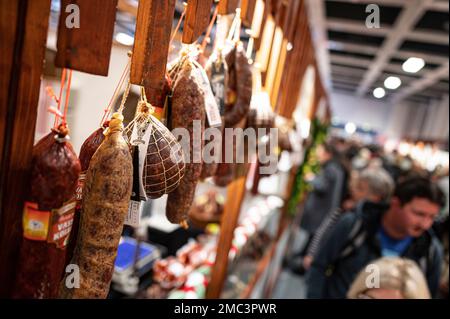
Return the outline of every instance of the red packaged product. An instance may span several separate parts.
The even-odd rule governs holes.
[[[23,214],[23,241],[21,246],[19,263],[16,284],[14,288],[13,297],[18,298],[53,298],[57,297],[59,283],[63,275],[65,263],[66,247],[70,233],[75,212],[75,201],[74,196],[78,178],[81,169],[79,161],[71,145],[68,141],[68,130],[66,125],[61,124],[57,129],[53,129],[51,134],[46,135],[34,146],[31,165],[30,188],[27,195]]]

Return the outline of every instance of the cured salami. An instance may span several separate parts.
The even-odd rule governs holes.
[[[129,204],[131,194],[133,173],[132,158],[127,144],[122,135],[123,129],[123,116],[118,113],[114,113],[107,130],[105,139],[93,156],[87,172],[85,185],[83,191],[81,220],[77,245],[71,263],[79,266],[79,288],[68,287],[65,276],[60,285],[60,298],[106,298],[108,293],[112,277],[117,250]]]
[[[71,145],[68,141],[68,130],[66,125],[61,124],[57,129],[53,129],[51,133],[42,138],[34,147],[32,156],[30,185],[23,214],[23,227],[24,237],[21,248],[16,284],[13,295],[16,298],[57,298],[58,286],[64,271],[67,240],[71,229],[75,206],[73,199],[79,173],[81,169],[79,161]]]
[[[201,154],[204,142],[203,137],[205,122],[205,102],[203,93],[196,79],[193,64],[188,60],[186,60],[178,73],[174,84],[172,102],[172,128],[184,128],[188,130],[189,134],[189,139],[188,143],[182,143],[186,159],[186,166],[184,176],[176,190],[169,194],[166,209],[166,215],[169,221],[173,223],[186,223],[187,215],[193,201],[194,196],[197,183],[200,177],[202,169],[202,162],[194,160],[199,156],[201,160]],[[200,121],[201,125],[201,137],[194,136],[194,121]],[[194,139],[199,137],[200,141]]]
[[[252,76],[251,67],[244,51],[242,44],[237,44],[226,56],[226,60],[228,67],[229,76],[228,91],[228,100],[224,116],[225,124],[226,127],[230,127],[240,122],[244,118],[245,118],[249,110],[252,94]]]
[[[67,264],[72,259],[77,240],[81,211],[81,207],[82,193],[85,181],[87,171],[92,157],[96,151],[103,141],[105,137],[103,133],[108,126],[108,122],[105,122],[103,126],[92,133],[85,141],[82,145],[80,149],[79,157],[81,166],[81,172],[79,176],[78,183],[76,191],[76,209],[71,233],[69,238],[69,242],[67,247],[67,251],[66,258]]]

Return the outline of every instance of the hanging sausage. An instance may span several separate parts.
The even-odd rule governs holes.
[[[68,287],[66,277],[61,281],[59,297],[64,298],[106,298],[112,277],[117,250],[126,214],[128,210],[131,193],[133,168],[131,155],[127,144],[122,135],[123,129],[123,116],[119,113],[114,113],[110,122],[105,139],[93,156],[86,175],[86,182],[83,190],[82,213],[77,245],[71,263],[79,266],[79,288]]]
[[[78,178],[81,169],[79,161],[69,141],[69,131],[66,121],[72,72],[69,72],[64,113],[60,113],[63,92],[66,80],[66,70],[63,69],[59,99],[52,95],[58,105],[57,109],[50,106],[49,110],[56,114],[55,125],[51,133],[43,137],[33,148],[29,187],[23,213],[23,239],[20,254],[19,264],[16,275],[16,283],[13,294],[14,298],[57,298],[58,284],[63,274],[65,263],[66,248],[75,212],[75,200],[74,196]],[[57,125],[61,116],[61,124]]]
[[[72,258],[75,247],[78,234],[81,211],[82,193],[86,177],[86,173],[89,167],[90,162],[92,157],[96,151],[103,141],[105,137],[103,133],[108,126],[108,122],[105,122],[103,126],[92,133],[85,141],[82,145],[80,151],[79,157],[81,166],[81,172],[79,176],[78,183],[76,191],[76,201],[77,201],[75,214],[73,222],[72,230],[69,238],[69,242],[67,248],[66,263],[69,263]]]
[[[129,124],[125,130],[125,134],[132,134],[129,138],[131,146],[139,146],[139,163],[142,163],[139,168],[139,173],[142,177],[140,182],[141,186],[141,194],[145,193],[148,197],[153,199],[158,198],[175,190],[184,176],[185,166],[183,159],[183,151],[181,146],[170,131],[158,120],[152,115],[154,108],[147,100],[144,89],[141,89],[141,99],[137,106],[136,118]]]
[[[166,209],[166,215],[169,221],[173,223],[180,223],[186,227],[187,215],[194,198],[195,190],[202,171],[202,164],[201,157],[203,146],[203,136],[205,124],[205,101],[204,96],[195,74],[195,66],[187,57],[183,57],[180,61],[171,71],[174,78],[174,82],[172,102],[172,129],[179,128],[184,128],[188,130],[189,134],[189,141],[181,142],[182,146],[185,151],[186,165],[185,174],[178,188],[173,192],[169,194]],[[200,135],[194,136],[194,120],[200,125]]]

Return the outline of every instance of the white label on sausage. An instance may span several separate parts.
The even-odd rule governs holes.
[[[205,97],[205,109],[208,121],[210,127],[218,127],[222,125],[222,121],[218,104],[214,95],[207,75],[205,71],[198,63],[194,62],[197,67],[195,70],[199,76],[196,77],[204,93]]]
[[[137,201],[131,200],[129,204],[129,207],[128,212],[125,219],[125,224],[130,226],[137,227],[139,226],[140,219],[142,208],[142,203],[141,201]]]
[[[149,142],[151,136],[151,132],[153,128],[149,127],[142,138],[144,142],[145,143],[138,144],[139,150],[139,166],[140,186],[140,190],[139,192],[142,200],[147,200],[147,198],[142,178],[143,178],[144,166],[147,153],[147,150]],[[135,126],[134,126],[130,140],[132,144],[138,137],[137,131],[137,127]]]

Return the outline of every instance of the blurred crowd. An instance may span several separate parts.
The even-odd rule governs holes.
[[[301,211],[300,228],[307,238],[301,250],[288,257],[286,262],[291,271],[306,277],[308,298],[369,298],[373,299],[388,298],[404,299],[413,298],[448,298],[448,265],[449,259],[448,246],[449,192],[448,167],[438,167],[431,173],[407,156],[403,156],[395,151],[387,154],[379,145],[364,145],[338,138],[332,138],[317,147],[315,154],[321,168],[315,176],[306,176],[312,189],[307,196]]]

